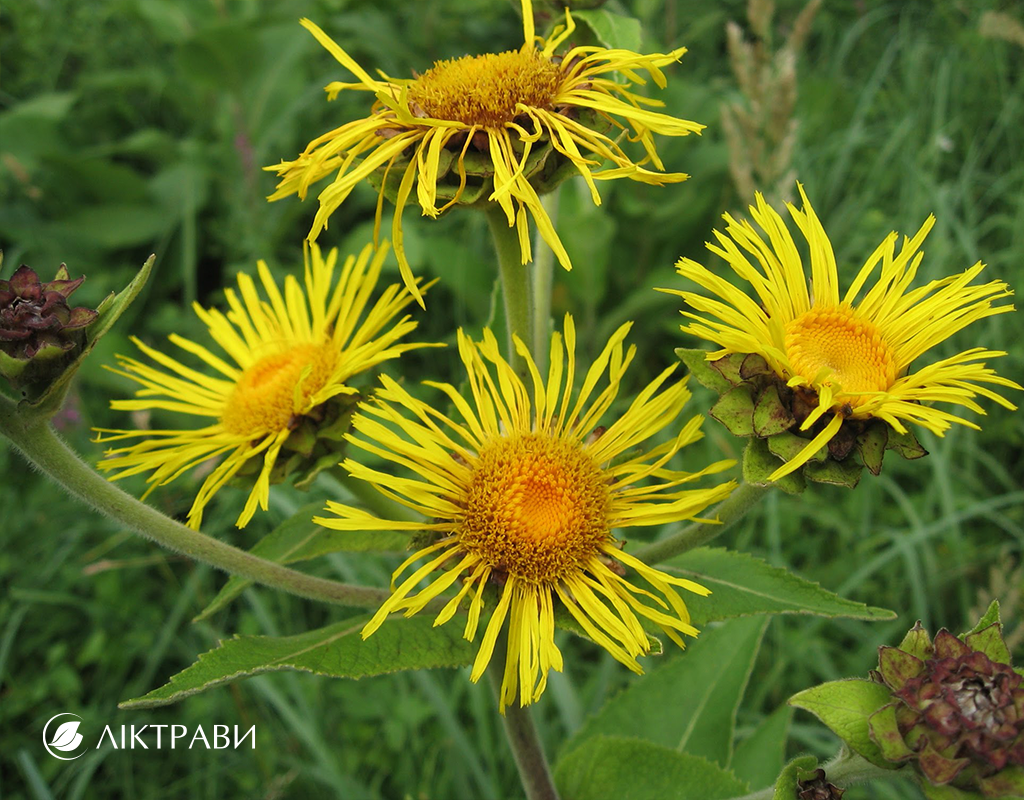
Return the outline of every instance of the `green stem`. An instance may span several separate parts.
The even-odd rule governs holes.
[[[8,438],[30,463],[77,498],[123,525],[172,550],[244,578],[306,598],[344,605],[373,608],[380,605],[391,594],[383,590],[346,584],[310,576],[256,556],[182,525],[128,494],[93,470],[55,432],[47,421],[20,418],[13,401],[0,397],[0,433]]]
[[[771,488],[742,482],[715,510],[719,523],[692,523],[678,533],[640,549],[634,555],[650,565],[663,562],[675,556],[708,543],[723,533],[746,514]]]
[[[516,701],[504,709],[502,720],[504,729],[518,769],[527,800],[558,800],[558,795],[540,739],[528,707],[520,706]],[[497,640],[487,672],[496,700],[500,702],[507,644],[507,632],[503,629]]]
[[[522,340],[532,355],[535,350],[531,313],[530,273],[523,261],[516,227],[509,227],[505,213],[498,204],[487,205],[486,214],[497,254],[508,333],[507,352],[509,362],[517,372],[525,376],[525,363],[515,350],[512,339],[513,333]]]
[[[547,370],[548,344],[550,331],[553,279],[553,272],[555,259],[554,252],[546,243],[538,230],[534,243],[533,283],[532,288],[533,339],[535,347],[533,355],[541,375],[545,375]],[[557,219],[561,185],[541,198],[541,202],[553,225],[557,226]]]
[[[825,773],[825,779],[839,788],[844,789],[851,785],[877,779],[885,779],[896,777],[907,779],[912,777],[911,770],[891,770],[876,766],[858,755],[852,753],[844,748],[833,758],[821,766]],[[764,789],[731,799],[733,800],[773,800],[775,789],[772,785]]]

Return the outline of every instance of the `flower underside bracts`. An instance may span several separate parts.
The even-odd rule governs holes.
[[[63,371],[72,353],[85,342],[85,328],[97,318],[98,311],[82,307],[69,307],[68,300],[84,281],[84,276],[71,280],[66,265],[61,263],[53,281],[41,282],[37,273],[26,265],[20,266],[8,280],[0,280],[0,372],[16,389],[34,383],[43,383]]]
[[[725,214],[726,228],[707,249],[725,260],[735,275],[752,286],[755,297],[688,257],[678,263],[679,274],[698,285],[702,291],[663,289],[686,301],[684,331],[720,345],[720,350],[699,355],[711,364],[697,365],[695,351],[679,351],[700,379],[724,393],[713,414],[739,435],[753,436],[747,455],[762,468],[751,470],[767,481],[777,481],[807,465],[806,476],[849,485],[856,482],[862,463],[877,475],[886,446],[910,458],[925,455],[907,422],[941,435],[955,423],[974,428],[978,425],[932,403],[951,403],[984,415],[975,397],[982,396],[1013,410],[1017,407],[988,387],[1023,388],[986,366],[986,361],[1006,354],[978,346],[912,370],[910,366],[926,352],[973,322],[1015,309],[995,302],[1013,294],[1005,282],[972,283],[985,267],[980,262],[962,273],[910,288],[923,258],[920,247],[935,221],[933,216],[896,252],[897,234],[893,231],[874,251],[841,297],[837,265],[829,239],[800,186],[804,209],[786,206],[806,241],[810,255],[810,286],[796,244],[780,215],[759,196],[749,215],[767,236],[767,240],[749,223]],[[846,459],[851,452],[857,452],[860,462]]]
[[[112,401],[111,408],[128,411],[168,410],[207,422],[205,427],[155,430],[97,430],[99,442],[135,440],[133,444],[108,450],[98,467],[113,472],[112,480],[149,472],[150,491],[209,459],[221,458],[205,479],[187,516],[190,527],[200,528],[204,508],[216,492],[236,476],[247,476],[251,492],[236,525],[244,528],[258,508],[267,509],[270,482],[305,464],[307,479],[326,463],[335,464],[358,396],[350,380],[409,350],[431,345],[399,341],[417,327],[407,315],[395,319],[413,300],[410,292],[396,283],[389,286],[371,303],[387,250],[386,244],[374,254],[371,244],[339,265],[337,249],[324,256],[315,244],[306,252],[303,284],[289,274],[282,293],[264,261],[257,264],[265,299],[250,274],[238,273],[238,291],[225,290],[228,312],[192,306],[227,359],[201,345],[172,333],[170,342],[203,362],[208,369],[200,372],[134,338],[133,342],[156,366],[120,355],[117,373],[141,385],[134,399]]]
[[[303,200],[311,185],[334,173],[334,181],[319,194],[319,207],[308,238],[315,240],[336,210],[363,179],[372,179],[379,191],[375,230],[379,230],[385,194],[395,201],[392,235],[402,277],[421,303],[402,244],[401,216],[414,190],[423,214],[435,218],[457,204],[498,204],[518,236],[524,264],[531,260],[529,216],[566,270],[571,262],[539,198],[568,174],[582,174],[597,205],[600,201],[596,181],[624,178],[655,185],[683,181],[687,174],[667,173],[654,145],[654,134],[680,136],[700,132],[704,126],[651,110],[663,104],[631,90],[647,82],[643,72],[661,88],[667,84],[661,68],[680,59],[685,47],[665,54],[644,55],[625,50],[577,46],[556,54],[576,28],[570,14],[546,41],[535,35],[531,2],[522,0],[525,42],[520,50],[441,61],[414,79],[373,78],[311,20],[301,22],[358,81],[354,83],[334,82],[325,87],[330,100],[345,90],[371,91],[377,99],[367,117],[347,123],[311,141],[299,158],[270,167],[281,179],[270,201],[297,194]],[[612,129],[641,146],[644,155],[637,161],[625,153]]]
[[[892,702],[870,715],[869,732],[888,762],[911,763],[929,785],[949,785],[988,797],[1024,797],[1024,674],[1011,666],[1011,656],[1002,637],[997,604],[993,606],[975,629],[959,638],[944,629],[937,633],[933,642],[919,623],[909,632],[899,647],[880,647],[878,668],[871,677],[892,691]]]
[[[672,439],[643,451],[642,443],[674,423],[690,395],[684,381],[668,384],[673,368],[663,371],[608,427],[598,427],[618,395],[623,376],[636,352],[622,345],[630,324],[622,325],[590,367],[576,396],[575,327],[567,314],[562,334],[552,335],[548,375],[542,377],[525,345],[517,338],[514,344],[528,366],[529,381],[523,382],[502,355],[489,329],[479,343],[458,332],[459,351],[467,371],[469,399],[448,384],[427,383],[447,396],[455,411],[448,416],[383,376],[383,388],[355,416],[349,443],[387,461],[386,468],[374,469],[349,459],[342,466],[389,497],[425,516],[427,523],[379,519],[360,509],[331,501],[319,524],[341,530],[401,530],[429,532],[431,542],[414,553],[393,575],[393,593],[363,630],[364,639],[378,629],[392,611],[415,615],[451,587],[459,587],[436,613],[435,624],[447,623],[466,601],[465,638],[475,640],[487,597],[495,600],[471,674],[477,681],[490,661],[503,625],[508,631],[500,705],[503,710],[518,695],[523,706],[542,696],[550,669],[562,668],[562,655],[553,638],[559,604],[586,634],[634,672],[642,671],[636,658],[651,648],[641,621],[655,626],[682,647],[682,635],[697,634],[676,586],[703,595],[707,590],[693,582],[656,570],[623,551],[611,529],[655,525],[692,518],[731,493],[733,481],[707,489],[685,489],[691,481],[727,468],[733,462],[719,462],[690,473],[667,466],[678,450],[701,438],[702,416],[693,417]],[[392,464],[413,471],[414,478],[392,475]],[[635,581],[626,579],[627,569],[635,571]]]

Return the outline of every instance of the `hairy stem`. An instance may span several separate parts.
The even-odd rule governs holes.
[[[559,800],[547,760],[529,709],[514,702],[504,709],[502,717],[503,726],[518,769],[527,800]],[[501,690],[505,663],[504,656],[507,646],[507,632],[503,630],[499,636],[487,672],[496,700],[500,704]]]
[[[507,344],[507,356],[514,369],[525,377],[525,365],[522,358],[516,353],[512,339],[514,333],[526,344],[530,353],[536,355],[531,314],[530,271],[523,263],[517,228],[508,226],[506,215],[496,203],[487,207],[486,213],[497,254],[508,333]]]
[[[746,483],[742,483],[715,510],[719,523],[692,523],[680,532],[638,550],[633,555],[649,564],[656,564],[708,543],[726,531],[760,501],[770,488]]]
[[[128,494],[92,469],[61,439],[47,421],[21,419],[12,401],[0,397],[0,433],[7,437],[30,463],[77,498],[126,527],[172,550],[241,577],[306,598],[350,606],[377,607],[391,594],[384,590],[346,584],[314,577],[261,558],[182,525]]]

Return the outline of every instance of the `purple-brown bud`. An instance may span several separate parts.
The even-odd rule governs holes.
[[[871,676],[892,690],[893,702],[873,714],[869,721],[871,736],[889,761],[914,763],[925,779],[933,785],[951,785],[991,797],[1024,795],[1024,677],[1010,665],[1010,656],[1001,635],[1000,622],[994,621],[959,638],[944,629],[939,631],[932,642],[919,624],[908,634],[900,648],[880,647],[878,670]]]
[[[0,280],[0,372],[17,387],[29,382],[45,380],[48,374],[63,365],[64,356],[81,344],[84,336],[83,329],[96,319],[98,311],[82,307],[69,307],[68,298],[84,282],[84,276],[71,281],[66,265],[61,264],[53,281],[41,282],[36,272],[27,266],[21,265],[8,280]]]

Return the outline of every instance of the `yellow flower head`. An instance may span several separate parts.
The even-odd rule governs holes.
[[[936,220],[930,215],[913,238],[905,238],[897,254],[897,233],[891,232],[869,257],[841,298],[837,266],[831,243],[800,186],[803,210],[786,205],[808,245],[812,273],[809,287],[798,249],[781,216],[758,195],[749,215],[767,235],[767,243],[750,223],[725,214],[726,232],[714,231],[718,243],[706,247],[727,261],[734,273],[752,286],[757,299],[688,257],[678,261],[678,273],[698,284],[705,292],[662,290],[682,297],[691,309],[681,312],[693,321],[682,330],[720,345],[722,349],[708,354],[709,361],[735,353],[760,354],[785,384],[810,397],[813,409],[801,424],[801,430],[820,429],[803,450],[770,476],[775,481],[803,465],[836,435],[845,419],[884,421],[899,433],[906,433],[904,422],[916,423],[941,436],[954,422],[974,428],[978,426],[950,412],[930,406],[935,401],[957,404],[983,414],[974,397],[984,396],[1014,410],[1015,406],[981,383],[1017,389],[1023,388],[986,367],[985,360],[1006,354],[977,347],[910,371],[911,364],[928,350],[976,320],[1013,310],[1013,305],[993,305],[994,301],[1013,294],[1003,281],[971,285],[985,266],[979,262],[965,272],[910,289],[923,257],[920,247]],[[864,290],[875,271],[880,270],[871,289]]]
[[[466,598],[470,598],[464,637],[475,639],[488,583],[495,584],[497,598],[471,673],[476,681],[489,663],[501,628],[508,619],[508,641],[500,706],[512,703],[518,690],[524,706],[542,695],[550,668],[561,670],[562,656],[554,641],[555,604],[559,601],[587,634],[633,671],[642,672],[636,658],[651,646],[639,618],[655,624],[682,647],[681,634],[697,634],[675,585],[705,596],[704,587],[657,570],[623,552],[611,529],[655,525],[691,518],[731,493],[732,481],[703,491],[679,488],[697,478],[727,468],[733,462],[719,462],[691,474],[665,466],[682,447],[701,438],[702,416],[693,417],[675,437],[638,455],[642,443],[674,422],[690,395],[683,380],[662,389],[674,369],[664,370],[607,429],[595,427],[612,405],[636,348],[622,345],[631,324],[621,326],[588,371],[575,400],[575,328],[567,314],[562,335],[552,336],[549,370],[545,381],[520,339],[514,341],[530,372],[532,392],[502,357],[494,337],[488,329],[479,343],[458,332],[472,404],[448,384],[427,383],[445,394],[458,413],[454,420],[383,375],[384,386],[354,419],[351,443],[392,463],[380,471],[346,459],[343,466],[387,496],[425,516],[429,522],[381,520],[360,509],[332,502],[327,507],[336,517],[317,518],[318,524],[341,530],[416,530],[433,532],[439,539],[411,556],[393,575],[392,595],[362,631],[365,639],[394,611],[412,615],[461,580],[461,585],[436,616],[435,625],[449,621]],[[391,464],[412,469],[416,478],[394,476]],[[650,588],[643,588],[624,578],[628,567]],[[409,567],[421,558],[426,560],[394,587]]]
[[[311,141],[296,160],[269,167],[282,178],[270,201],[296,194],[304,199],[310,185],[335,172],[335,180],[319,194],[320,204],[308,238],[315,240],[331,216],[360,181],[383,169],[376,221],[378,229],[387,176],[394,166],[401,174],[391,235],[404,280],[420,301],[402,245],[401,214],[414,187],[423,215],[436,217],[462,198],[468,178],[464,162],[469,147],[487,154],[493,173],[493,191],[487,199],[501,206],[510,227],[517,227],[524,264],[531,260],[528,215],[532,215],[542,235],[567,270],[572,266],[528,175],[531,152],[548,144],[575,166],[587,182],[595,204],[601,203],[595,181],[625,177],[654,185],[685,180],[686,174],[648,171],[642,165],[649,162],[658,170],[665,169],[654,146],[653,133],[679,136],[701,131],[704,126],[650,110],[663,104],[633,93],[631,85],[647,83],[643,71],[660,87],[667,85],[661,67],[679,60],[685,47],[666,54],[644,55],[625,50],[575,46],[559,57],[556,52],[576,28],[570,14],[546,42],[535,35],[531,1],[522,0],[525,42],[520,50],[440,61],[416,79],[373,78],[315,24],[305,18],[301,22],[332,55],[358,79],[355,83],[332,82],[325,88],[332,101],[343,90],[371,91],[377,98],[368,117],[349,122]],[[643,146],[645,157],[635,163],[612,138],[585,125],[580,114],[593,114]],[[454,160],[459,183],[452,198],[438,208],[438,179]],[[601,162],[610,162],[611,168],[593,171]]]
[[[389,286],[366,312],[387,251],[386,244],[372,257],[372,245],[367,245],[358,257],[347,257],[336,281],[337,249],[324,258],[315,244],[306,255],[304,286],[291,274],[285,280],[283,296],[263,260],[258,263],[259,278],[267,298],[263,300],[251,275],[238,273],[238,294],[226,288],[228,313],[194,304],[194,310],[229,360],[224,360],[203,346],[173,333],[169,338],[174,345],[206,362],[215,375],[197,371],[133,338],[135,345],[159,366],[118,355],[120,369],[111,370],[140,384],[136,399],[112,401],[111,408],[129,411],[159,409],[181,413],[209,421],[204,428],[173,430],[98,430],[100,441],[139,439],[134,445],[108,450],[99,468],[117,471],[112,480],[150,471],[148,492],[208,459],[225,456],[203,483],[189,513],[189,524],[198,530],[208,500],[251,458],[262,455],[263,466],[236,525],[244,528],[258,507],[268,509],[270,473],[281,448],[303,417],[338,395],[356,393],[345,381],[409,350],[428,345],[397,342],[417,326],[407,315],[393,324],[393,319],[413,300],[409,291],[396,284]]]

